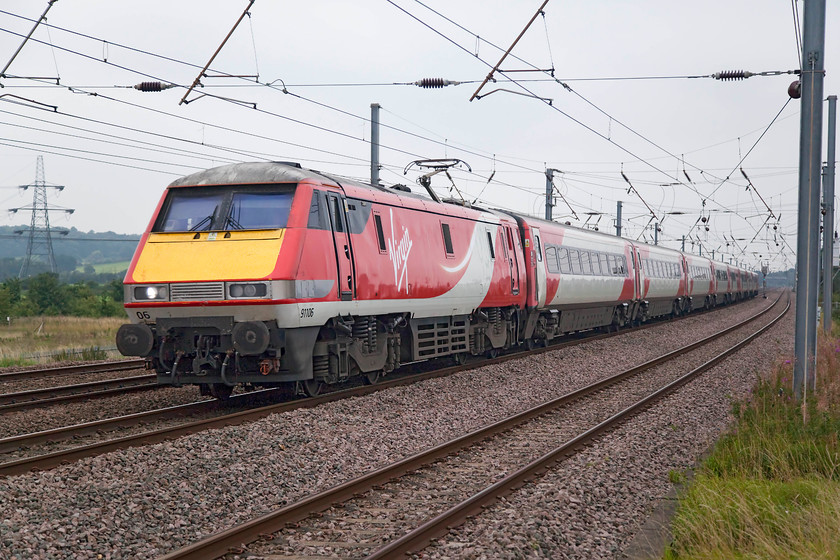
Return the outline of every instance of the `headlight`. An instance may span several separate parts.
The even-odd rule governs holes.
[[[228,289],[229,297],[234,299],[239,298],[263,298],[267,297],[267,286],[263,283],[238,283],[234,284],[229,284]]]
[[[135,301],[166,301],[168,298],[168,293],[167,286],[163,285],[157,286],[135,286],[133,292]]]

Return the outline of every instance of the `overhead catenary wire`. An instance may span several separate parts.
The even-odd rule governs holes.
[[[661,169],[635,153],[589,126],[551,103],[546,103],[553,109],[582,127],[600,137],[631,156],[635,159],[649,166],[672,179],[676,179],[667,172]],[[397,4],[392,0],[385,0],[390,4],[410,17],[422,25],[465,52],[470,53],[467,49],[446,35]],[[537,99],[544,100],[519,82],[509,78],[509,80],[517,85],[527,93]],[[490,63],[480,58],[476,57],[483,63],[492,69],[497,68],[490,65]],[[493,70],[490,75],[496,72],[504,74],[502,70]],[[425,7],[419,0],[414,0],[416,1]],[[565,85],[563,86],[567,89],[572,89]],[[500,62],[504,60],[504,56]],[[699,192],[698,195],[702,196]]]
[[[689,78],[703,78],[714,77],[716,74],[705,75],[615,77],[571,78],[522,79],[516,81],[521,82],[530,82],[543,81],[548,82],[571,81],[610,80],[680,79]],[[417,85],[419,82],[395,82],[383,83],[347,83],[299,84],[288,85],[287,87],[330,87],[353,86],[386,85]],[[197,65],[141,49],[114,42],[109,40],[108,44],[149,56],[197,68]],[[44,26],[60,30],[64,32],[99,42],[105,42],[103,39],[58,26],[44,23]],[[208,88],[243,87],[263,87],[267,84],[257,82],[242,84],[218,84],[204,86]],[[420,1],[416,0],[416,2],[461,29],[471,34],[471,31]],[[29,21],[36,21],[29,18],[0,9],[1,13]],[[132,87],[130,86],[76,86],[91,89]],[[503,50],[499,46],[485,39],[478,38],[499,50]],[[782,72],[765,72],[757,74],[764,75],[776,75]],[[462,80],[455,83],[476,83],[477,80]],[[530,64],[512,53],[512,57],[525,63]],[[530,170],[536,173],[542,172],[539,170]],[[227,75],[223,72],[218,75]],[[669,153],[670,157],[676,157]],[[538,69],[535,65],[531,67]]]
[[[526,82],[529,80],[517,80],[517,82]],[[541,170],[533,170],[536,171],[540,171],[541,173]],[[546,80],[544,81],[548,81],[550,80]],[[344,157],[343,155],[342,157]],[[450,144],[451,146],[451,143]]]
[[[321,106],[364,121],[369,123],[369,119],[296,94],[288,91],[286,87],[279,88],[272,83],[262,83],[262,85],[291,95],[302,100]],[[352,139],[359,140],[357,137],[311,123],[309,123],[280,114],[262,110],[255,106],[251,108],[270,115],[288,120],[300,124],[318,129],[322,131]],[[126,67],[119,65],[62,47],[57,47],[61,50],[99,62],[112,65],[118,68],[160,81],[165,82],[158,77]],[[381,126],[428,141],[433,142],[439,145],[445,144],[386,124],[382,124]],[[383,148],[390,149],[403,154],[415,158],[424,156],[388,146],[382,144]],[[225,101],[241,104],[240,101],[218,96],[205,92],[202,97],[210,97]],[[536,173],[541,173],[541,171],[522,166],[512,163],[508,164]],[[0,30],[15,35],[19,35],[11,30],[0,28]],[[469,150],[462,150],[480,157],[488,157],[481,154],[474,153]],[[194,66],[188,63],[167,58],[169,60]],[[38,43],[46,44],[43,40]],[[92,94],[101,96],[103,94]]]
[[[547,104],[553,109],[578,124],[619,148],[645,164],[659,171],[663,174],[674,179],[681,184],[686,184],[677,178],[672,176],[643,158],[637,156],[628,149],[590,127],[549,102]],[[457,47],[462,50],[469,53],[469,50],[464,47],[454,40],[432,26],[397,4],[392,0],[385,0],[393,6]],[[476,55],[477,58],[486,65],[491,67],[491,71],[484,83],[496,72],[504,74],[498,67],[510,51],[512,47],[507,50],[498,64],[494,66],[480,58]],[[537,95],[519,82],[508,77],[508,79],[520,87],[524,91],[535,98],[545,101],[545,99]],[[733,78],[748,77],[742,72],[737,72],[733,73],[719,73],[718,78],[725,78],[729,77]],[[760,74],[773,75],[792,72],[774,71]],[[438,12],[430,8],[418,0],[414,0],[418,3],[437,14],[440,15]],[[702,197],[704,196],[692,186],[686,185]],[[466,28],[457,24],[459,28],[469,32]],[[561,83],[566,89],[570,90],[569,86]],[[451,22],[453,21],[448,18],[444,18]],[[539,71],[534,65],[530,65],[534,68]],[[720,204],[720,203],[714,200],[715,204]]]
[[[693,78],[712,78],[726,81],[744,79],[754,76],[775,76],[785,74],[789,74],[798,73],[798,70],[790,70],[786,71],[767,71],[759,72],[737,71],[724,71],[707,75],[690,76]],[[609,118],[611,123],[614,120],[620,125],[632,133],[656,147],[675,159],[680,159],[685,166],[685,158],[677,158],[677,156],[625,124],[607,113],[576,91],[564,84],[563,84],[561,80],[553,78],[553,62],[552,64],[552,79],[553,79],[562,85],[569,91],[573,93],[585,102]],[[466,32],[473,33],[466,28],[423,3],[421,0],[414,0],[419,4]],[[516,42],[511,47],[504,55],[502,60],[509,54],[520,61],[531,66],[536,71],[545,72],[534,65],[519,57],[510,53]],[[502,50],[502,48],[485,39],[486,42],[495,48]],[[545,18],[543,9],[545,5],[544,3],[540,8],[540,12],[543,16]],[[704,171],[691,164],[688,164],[702,173]],[[523,34],[533,21],[533,18],[522,32]],[[693,189],[700,197],[704,196],[699,191]],[[612,142],[611,138],[606,137],[605,140]],[[685,184],[677,178],[678,184]],[[497,70],[501,62],[493,70]],[[521,33],[517,40],[517,42],[522,35]],[[710,196],[704,198],[711,198],[711,194]],[[450,38],[450,42],[454,42]],[[761,140],[761,137],[756,143]],[[432,28],[436,32],[438,31]]]

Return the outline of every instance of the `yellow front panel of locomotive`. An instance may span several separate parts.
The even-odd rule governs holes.
[[[133,281],[140,282],[214,281],[219,280],[256,279],[267,277],[274,269],[281,246],[285,230],[262,230],[257,231],[208,232],[192,233],[151,233],[145,245],[134,270]]]

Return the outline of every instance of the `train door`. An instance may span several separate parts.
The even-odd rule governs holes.
[[[631,254],[632,258],[630,263],[633,268],[632,274],[635,280],[635,299],[640,300],[643,296],[643,278],[641,270],[641,258],[639,253],[634,246],[631,245]]]
[[[531,231],[534,243],[532,258],[532,267],[535,267],[534,282],[535,280],[535,291],[536,303],[539,308],[545,306],[546,290],[546,271],[543,262],[542,244],[540,232],[538,228],[532,228]]]
[[[339,296],[340,300],[352,300],[355,294],[355,284],[353,276],[353,270],[350,238],[344,211],[343,199],[337,193],[327,193],[331,228],[333,235],[337,266]]]
[[[506,247],[506,252],[510,269],[511,279],[511,293],[515,295],[519,294],[519,283],[520,283],[518,262],[513,235],[509,225],[503,225],[504,235],[504,243]]]

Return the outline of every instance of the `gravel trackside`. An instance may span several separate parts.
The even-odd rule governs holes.
[[[757,299],[733,307],[609,339],[354,398],[271,416],[253,423],[193,434],[170,442],[105,454],[48,471],[0,479],[0,558],[35,559],[48,558],[121,559],[152,558],[247,519],[459,435],[686,344],[751,315],[772,301]],[[471,523],[460,532],[467,545],[456,538],[429,550],[428,555],[455,557],[616,557],[653,500],[668,491],[667,470],[687,467],[726,425],[730,396],[746,393],[759,369],[768,368],[781,352],[787,352],[793,326],[778,327],[746,349],[749,361],[724,363],[669,401],[668,407],[640,416],[574,461],[578,468],[565,466],[540,480],[539,486],[522,489],[483,526]],[[635,470],[630,478],[622,465]]]

